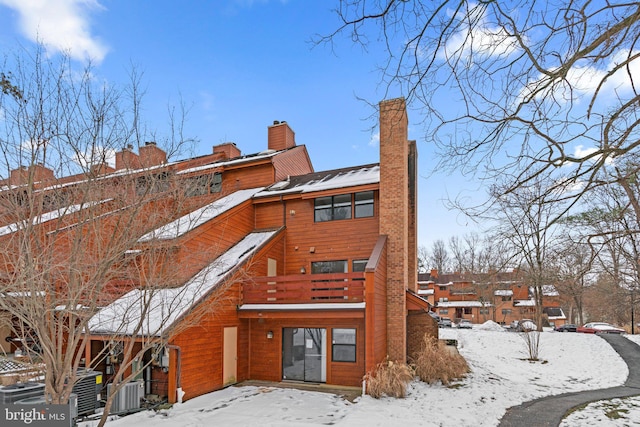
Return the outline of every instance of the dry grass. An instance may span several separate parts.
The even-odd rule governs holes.
[[[377,365],[374,371],[365,375],[366,387],[366,393],[375,398],[380,398],[384,396],[403,398],[406,396],[407,385],[414,379],[414,373],[410,366],[404,363],[400,363],[388,360]]]
[[[443,384],[447,385],[456,380],[463,378],[470,370],[466,361],[457,351],[447,348],[447,346],[434,337],[425,336],[421,351],[415,357],[412,364],[415,374],[424,382],[431,384],[435,383],[439,381]]]

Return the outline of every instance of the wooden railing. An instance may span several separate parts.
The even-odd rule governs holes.
[[[344,303],[363,302],[365,288],[364,273],[345,273],[323,274],[278,276],[268,277],[254,277],[244,281],[242,289],[242,304],[251,304],[316,303]]]

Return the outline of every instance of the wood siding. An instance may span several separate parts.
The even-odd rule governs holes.
[[[365,349],[364,318],[331,318],[332,312],[316,313],[319,318],[311,317],[305,312],[289,313],[290,319],[272,318],[266,313],[259,319],[249,319],[250,327],[250,346],[247,352],[250,356],[250,379],[269,381],[282,381],[282,328],[288,327],[299,328],[327,328],[327,371],[326,384],[350,386],[361,386],[365,370]],[[356,328],[356,348],[357,354],[355,363],[335,362],[331,361],[331,328]],[[269,339],[266,335],[269,331],[273,332],[273,338]]]

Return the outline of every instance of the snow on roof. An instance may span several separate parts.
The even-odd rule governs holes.
[[[434,289],[422,289],[418,290],[418,295],[433,295],[434,293]]]
[[[525,306],[532,307],[536,305],[535,302],[535,300],[531,299],[527,299],[529,300],[515,300],[513,305],[516,306]]]
[[[89,322],[89,330],[94,333],[131,335],[135,333],[142,335],[160,335],[192,307],[199,302],[212,290],[229,277],[235,267],[241,264],[251,257],[260,247],[272,237],[277,231],[251,233],[238,243],[198,273],[182,286],[176,288],[158,289],[152,291],[141,289],[132,290],[96,313]],[[141,321],[143,326],[137,327]],[[141,320],[144,311],[145,318]]]
[[[320,303],[298,304],[244,304],[237,309],[242,310],[259,310],[263,311],[270,310],[323,310],[346,309],[365,309],[365,302],[359,303]]]
[[[492,304],[485,302],[485,303],[478,301],[449,301],[447,302],[437,302],[437,307],[440,308],[466,307],[488,307],[492,305]]]
[[[259,188],[240,190],[215,201],[210,204],[189,213],[142,236],[137,242],[143,242],[155,239],[164,240],[174,239],[179,237],[208,221],[250,199],[254,194],[263,189],[263,187]]]
[[[91,202],[72,205],[52,211],[33,217],[32,221],[32,225],[37,225],[60,218],[60,217],[74,213],[88,207],[93,206],[110,201],[111,199],[106,199],[96,202]],[[16,232],[27,227],[26,221],[22,221],[0,227],[0,236]]]
[[[220,161],[207,164],[182,170],[176,173],[177,175],[181,174],[185,174],[202,171],[210,169],[219,168],[225,166],[229,166],[257,160],[266,159],[272,157],[281,152],[282,151],[273,151],[269,150],[256,154],[248,155],[224,161]]]
[[[495,296],[512,296],[513,294],[513,290],[507,290],[502,289],[498,290],[495,290],[494,293]]]
[[[261,197],[285,194],[301,193],[307,193],[362,185],[379,183],[380,179],[380,170],[379,165],[369,165],[360,167],[314,173],[290,178],[290,185],[285,185],[288,181],[281,181],[274,184],[260,193],[256,194],[256,197]]]

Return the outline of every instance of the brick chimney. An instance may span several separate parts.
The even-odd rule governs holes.
[[[167,162],[167,157],[165,151],[159,148],[155,142],[146,142],[145,145],[139,148],[139,159],[142,167],[148,167],[155,166],[163,164]]]
[[[268,149],[278,151],[290,148],[296,146],[295,139],[295,134],[285,121],[274,121],[272,125],[268,127]]]
[[[133,145],[129,145],[121,151],[116,153],[116,170],[129,169],[140,169],[142,166],[138,155],[133,152]]]
[[[405,362],[407,354],[406,329],[407,318],[406,290],[417,285],[416,253],[415,204],[415,160],[417,156],[414,143],[408,140],[408,120],[405,101],[403,98],[382,101],[379,105],[380,118],[380,234],[387,235],[387,351],[390,359]]]
[[[237,147],[235,143],[231,142],[225,142],[227,143],[220,144],[213,147],[213,153],[216,154],[220,153],[224,154],[224,159],[230,159],[241,156],[241,151]]]
[[[34,183],[41,182],[50,182],[56,179],[52,170],[39,163],[28,167],[22,166],[16,169],[12,170],[11,169],[9,182],[13,185],[23,185],[29,183],[30,176]]]

